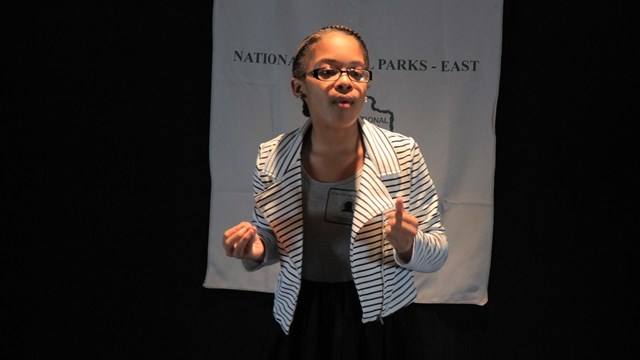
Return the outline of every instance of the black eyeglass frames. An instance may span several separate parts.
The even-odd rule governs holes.
[[[366,83],[372,81],[372,72],[367,69],[357,69],[349,68],[344,70],[340,69],[326,67],[324,68],[318,68],[311,71],[306,74],[311,75],[315,78],[322,81],[334,81],[339,79],[345,72],[350,79],[355,82],[359,82]]]

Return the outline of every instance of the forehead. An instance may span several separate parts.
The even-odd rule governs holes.
[[[340,32],[329,32],[321,35],[320,40],[311,47],[308,63],[313,66],[323,62],[330,63],[338,63],[344,65],[364,65],[364,56],[363,51],[357,39],[350,35]]]

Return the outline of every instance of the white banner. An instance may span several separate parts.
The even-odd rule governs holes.
[[[212,96],[210,155],[212,182],[209,249],[204,287],[273,292],[279,268],[278,264],[252,272],[245,271],[239,260],[227,257],[221,245],[223,231],[241,221],[250,221],[253,207],[251,184],[258,144],[302,125],[306,119],[302,114],[300,100],[294,98],[290,91],[291,61],[299,44],[305,36],[326,25],[344,24],[360,33],[368,46],[373,80],[368,92],[370,99],[361,115],[373,123],[415,138],[419,143],[440,197],[443,221],[450,244],[449,257],[441,270],[432,274],[416,273],[418,302],[486,304],[493,231],[493,196],[495,157],[495,117],[500,73],[503,0],[450,0],[355,1],[270,0],[266,1],[216,0],[214,4]]]

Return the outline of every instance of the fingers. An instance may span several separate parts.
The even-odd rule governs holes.
[[[227,256],[241,258],[245,256],[248,248],[252,243],[255,238],[256,233],[256,229],[247,222],[243,222],[229,229],[224,232],[222,244]]]
[[[234,247],[233,256],[239,258],[243,258],[246,254],[248,250],[248,244],[253,240],[255,233],[252,228],[246,228],[238,232],[241,239],[236,242]]]
[[[388,226],[402,225],[405,214],[408,214],[405,209],[402,197],[398,197],[395,202],[395,210],[387,212],[387,222]]]
[[[414,238],[418,230],[418,219],[405,210],[403,197],[398,197],[395,202],[395,209],[387,213],[387,224],[385,228],[386,238],[395,249],[406,259],[411,257],[410,254],[413,244]]]
[[[407,231],[412,234],[415,234],[418,226],[418,220],[408,212],[406,210],[404,206],[404,201],[402,197],[398,197],[395,202],[395,210],[391,211],[387,213],[387,224],[386,231],[389,232]]]
[[[395,207],[395,213],[396,223],[398,224],[402,224],[403,214],[405,211],[402,197],[398,197],[396,200]]]

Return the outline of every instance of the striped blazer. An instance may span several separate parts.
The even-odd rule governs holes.
[[[435,272],[442,267],[448,255],[448,243],[438,209],[438,199],[435,188],[418,145],[413,138],[392,132],[360,119],[365,153],[364,165],[356,188],[357,192],[351,234],[350,259],[352,274],[363,312],[362,321],[366,323],[387,316],[413,302],[417,295],[412,271]],[[293,318],[301,282],[301,272],[303,261],[303,217],[301,167],[301,151],[304,134],[310,126],[309,119],[303,127],[260,144],[253,181],[255,207],[252,221],[265,244],[266,252],[263,264],[244,261],[245,268],[250,271],[279,261],[281,266],[276,283],[273,315],[287,335]],[[384,214],[395,208],[395,199],[399,196],[403,196],[406,210],[419,220],[419,230],[415,238],[411,260],[404,264],[384,236]]]

